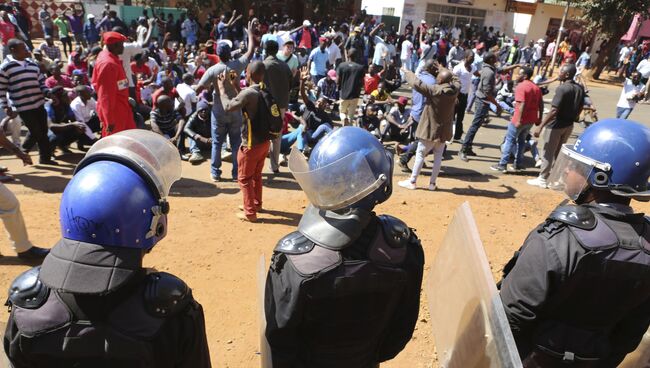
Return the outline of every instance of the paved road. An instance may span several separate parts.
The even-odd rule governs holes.
[[[464,162],[459,159],[457,153],[461,146],[458,142],[450,144],[447,149],[447,157],[443,163],[441,176],[461,177],[462,176],[477,177],[488,174],[495,176],[495,172],[490,170],[490,166],[498,162],[500,155],[499,146],[502,142],[505,134],[508,122],[507,118],[499,118],[491,115],[491,123],[486,127],[481,128],[476,135],[473,148],[479,157],[470,158],[470,162]],[[589,83],[589,93],[598,111],[599,120],[615,117],[616,105],[622,87],[609,85]],[[629,118],[650,127],[650,105],[644,105],[638,104]],[[528,152],[524,164],[527,168],[524,172],[517,174],[533,177],[539,172],[534,167],[534,163]],[[572,142],[584,131],[584,127],[579,124],[575,124],[573,135],[568,142]],[[557,84],[553,84],[550,93],[545,96],[545,105],[548,109]],[[466,114],[464,121],[465,132],[470,125],[473,118],[473,114]],[[410,91],[406,89],[401,89],[398,94],[403,94],[410,97]],[[397,176],[407,176],[397,167],[395,171]],[[428,167],[433,157],[429,156],[427,163]],[[424,174],[429,176],[430,170],[425,169]]]

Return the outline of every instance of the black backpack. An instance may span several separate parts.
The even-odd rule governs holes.
[[[280,109],[269,91],[263,87],[254,87],[259,93],[259,98],[256,116],[252,124],[256,129],[252,133],[255,138],[261,141],[274,139],[281,136],[283,125],[283,117],[281,116]]]

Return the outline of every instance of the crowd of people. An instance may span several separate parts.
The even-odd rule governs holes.
[[[565,145],[584,111],[596,112],[581,74],[591,66],[589,49],[580,50],[565,37],[558,45],[551,36],[524,44],[489,27],[407,24],[402,33],[362,13],[344,20],[298,21],[276,15],[244,18],[235,11],[209,15],[202,25],[194,14],[149,14],[148,9],[129,25],[107,6],[102,14],[86,14],[82,6],[54,14],[45,3],[37,15],[45,36],[41,43],[30,39],[31,22],[19,1],[0,6],[0,34],[4,55],[0,68],[0,144],[27,164],[33,163],[27,153],[38,145],[39,165],[58,166],[55,155],[68,153],[72,144],[79,150],[95,149],[80,162],[61,199],[62,238],[51,252],[30,243],[16,197],[0,184],[0,213],[19,258],[44,260],[43,266],[21,274],[12,286],[8,303],[12,312],[5,337],[5,349],[12,363],[22,366],[62,366],[94,363],[145,362],[144,366],[211,366],[202,308],[183,281],[165,272],[144,272],[141,258],[166,236],[169,187],[180,178],[181,159],[195,165],[208,160],[212,181],[237,180],[244,198],[237,217],[253,223],[264,209],[262,173],[268,156],[272,175],[287,165],[310,201],[297,230],[278,241],[267,277],[264,304],[270,359],[274,367],[375,367],[399,354],[412,336],[418,316],[425,253],[414,231],[399,219],[372,211],[392,195],[393,153],[385,147],[394,144],[399,166],[411,176],[396,185],[413,191],[429,153],[435,155],[428,189],[434,191],[447,147],[458,142],[461,161],[471,161],[478,130],[490,123],[490,113],[510,120],[501,143],[500,161],[489,168],[502,173],[525,170],[524,154],[529,150],[540,175],[527,183],[544,188],[561,189],[578,205],[558,208],[529,238],[505,269],[501,297],[522,359],[526,367],[600,361],[613,368],[633,349],[648,326],[647,270],[647,222],[629,207],[630,199],[647,200],[647,179],[650,175],[650,130],[625,120],[607,120],[591,126],[574,146]],[[597,281],[625,279],[629,288],[603,282],[607,301],[622,301],[614,309],[626,315],[607,314],[607,326],[578,316],[602,297],[576,285],[582,277]],[[618,103],[617,117],[627,118],[637,102],[646,98],[644,80],[650,61],[644,60],[630,70]],[[549,84],[559,83],[546,113],[543,98]],[[564,320],[558,311],[570,303],[572,320]],[[230,175],[222,173],[224,159],[233,162]],[[558,76],[547,78],[547,68],[558,66]],[[467,112],[474,115],[466,131],[463,122]],[[12,180],[0,166],[1,180]],[[638,272],[622,272],[632,264]],[[410,99],[398,90],[410,89]],[[29,133],[21,138],[23,124]]]

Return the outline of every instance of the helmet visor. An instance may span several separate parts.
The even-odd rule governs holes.
[[[570,199],[575,201],[580,195],[589,185],[589,179],[593,172],[597,168],[608,173],[610,168],[608,164],[599,162],[578,153],[571,149],[569,145],[563,145],[554,165],[548,180],[549,188],[560,191],[564,191]]]
[[[373,173],[371,168],[362,152],[354,152],[328,165],[310,171],[308,162],[304,155],[295,147],[291,151],[289,163],[289,168],[310,201],[317,208],[328,210],[335,210],[344,208],[362,199],[380,187],[388,178],[382,174],[377,177]]]
[[[133,129],[114,134],[100,140],[91,147],[79,166],[82,167],[83,161],[91,162],[100,157],[115,157],[129,162],[136,165],[144,171],[156,188],[161,198],[167,197],[173,183],[181,178],[181,162],[177,148],[161,135],[145,130]]]

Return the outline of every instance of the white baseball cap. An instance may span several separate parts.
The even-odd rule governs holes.
[[[312,24],[311,23],[309,20],[304,20],[303,23],[303,27],[311,27]]]
[[[87,15],[87,19],[94,19],[95,17],[95,15],[91,13]]]

